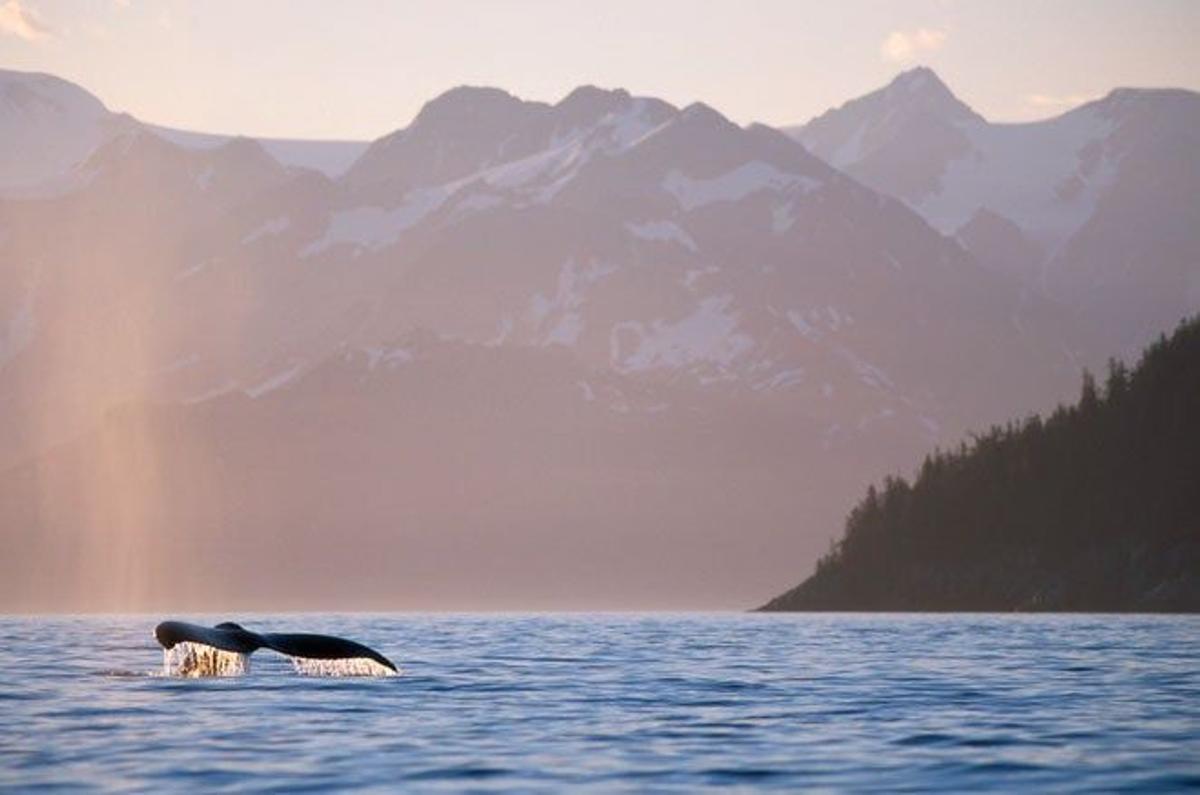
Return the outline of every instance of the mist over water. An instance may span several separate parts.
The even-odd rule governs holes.
[[[364,615],[206,616],[206,624],[233,618],[262,630],[337,633],[368,644],[393,658],[406,674],[387,678],[315,678],[296,675],[286,657],[259,651],[246,675],[211,679],[164,678],[152,629],[159,616],[0,619],[0,706],[10,730],[0,734],[0,787],[169,788],[252,791],[306,787],[348,789],[693,789],[747,785],[784,789],[1056,790],[1179,789],[1200,784],[1200,620],[1195,617],[800,615]]]

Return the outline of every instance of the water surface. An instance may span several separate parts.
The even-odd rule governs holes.
[[[373,646],[399,664],[405,675],[387,679],[299,678],[285,659],[259,651],[247,676],[216,680],[184,680],[159,677],[163,658],[150,633],[158,617],[0,618],[0,787],[237,790],[356,789],[693,790],[705,787],[999,790],[1181,789],[1200,786],[1200,617],[798,615],[294,615],[179,617],[211,623],[234,619],[253,629],[338,633]]]

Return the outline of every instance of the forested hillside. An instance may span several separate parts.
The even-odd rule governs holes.
[[[1200,321],[1197,317],[1151,346],[1133,371],[1114,361],[1103,386],[1086,373],[1077,405],[1057,409],[1049,418],[1035,417],[993,429],[952,451],[928,455],[913,482],[889,477],[879,489],[873,486],[849,514],[844,533],[804,583],[766,604],[762,610],[935,610],[1194,611],[1200,608]]]

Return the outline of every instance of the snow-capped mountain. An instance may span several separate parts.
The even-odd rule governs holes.
[[[786,583],[798,558],[814,555],[858,484],[975,424],[1047,404],[1070,392],[1076,374],[1052,305],[1023,296],[1015,279],[984,267],[905,206],[843,175],[776,130],[734,125],[715,110],[584,87],[555,104],[526,102],[494,89],[457,89],[431,101],[409,126],[380,139],[339,179],[279,164],[259,143],[239,138],[214,148],[184,148],[141,126],[109,138],[78,167],[72,191],[34,201],[0,201],[1,399],[7,451],[48,450],[8,482],[11,516],[29,511],[12,482],[78,483],[108,471],[114,481],[36,514],[66,539],[103,522],[170,525],[191,558],[208,559],[260,537],[313,555],[324,542],[319,526],[337,525],[389,571],[419,580],[409,564],[458,571],[463,582],[487,583],[487,560],[452,555],[473,532],[481,549],[546,561],[547,589],[564,576],[578,595],[609,559],[604,533],[639,535],[647,582],[639,598],[659,592],[752,602],[736,572],[769,571]],[[150,508],[112,502],[130,479],[153,483],[171,498]],[[406,564],[388,551],[396,516],[409,516]],[[596,526],[596,505],[624,505],[621,530]],[[499,539],[514,525],[535,529],[518,541],[507,550]],[[114,450],[151,468],[113,470]],[[316,504],[282,498],[288,493],[322,495]],[[563,521],[589,530],[559,537]],[[801,522],[814,534],[785,531]]]
[[[919,68],[903,73],[885,87],[831,111],[790,132],[811,151],[874,188],[904,201],[944,234],[957,235],[979,259],[996,264],[1007,262],[1027,284],[1062,302],[1095,329],[1091,353],[1132,352],[1200,306],[1200,229],[1195,222],[1200,202],[1200,95],[1182,90],[1122,89],[1049,120],[1017,124],[991,124],[960,102],[930,69]],[[1001,220],[1013,226],[1001,232]]]
[[[1097,345],[1126,355],[1131,348],[1171,330],[1182,318],[1200,311],[1200,94],[1177,90],[1116,90],[1089,108],[1110,120],[1114,131],[1104,144],[1104,157],[1114,163],[1114,177],[1086,221],[1053,255],[1044,268],[1047,293],[1063,297],[1078,313],[1101,327],[1095,337]]]
[[[0,70],[0,193],[27,191],[43,183],[60,180],[73,168],[81,163],[104,141],[124,128],[127,120],[110,113],[99,100],[78,86],[50,75]]]
[[[1105,154],[1105,144],[1117,126],[1103,107],[1088,105],[1047,121],[1019,124],[991,124],[957,99],[932,70],[920,67],[900,74],[888,86],[829,111],[790,132],[812,152],[873,187],[905,201],[944,234],[953,235],[982,208],[1009,219],[1048,252],[1058,247],[1089,218],[1100,194],[1113,181],[1115,160]]]
[[[51,75],[0,69],[0,196],[31,196],[59,192],[73,187],[72,173],[105,143],[132,130],[144,129],[188,149],[200,150],[218,148],[238,136],[201,133],[144,124],[126,114],[112,112],[96,97],[75,84]],[[339,176],[365,151],[369,142],[272,139],[258,141],[274,159],[285,165],[313,169],[329,176]]]
[[[1023,391],[1010,367],[1039,367],[1069,379],[1071,368],[1062,354],[1042,355],[1020,324],[1051,322],[1047,308],[1022,306],[1015,283],[977,266],[958,245],[927,228],[915,214],[846,178],[776,131],[760,126],[740,128],[703,104],[677,109],[664,102],[587,88],[553,106],[524,102],[495,90],[457,89],[431,102],[410,127],[379,140],[337,183],[281,167],[253,141],[239,140],[211,150],[185,150],[141,129],[109,141],[79,169],[87,185],[48,208],[13,206],[12,235],[7,244],[15,259],[40,263],[17,280],[24,285],[76,267],[77,250],[53,239],[62,216],[74,213],[80,238],[105,242],[87,253],[100,266],[89,277],[111,283],[118,271],[169,310],[177,344],[163,345],[162,360],[146,364],[167,395],[191,399],[298,375],[338,350],[378,350],[415,328],[472,343],[565,347],[589,366],[625,373],[658,373],[753,391],[783,390],[835,414],[860,407],[851,427],[873,416],[927,430],[1002,415],[1009,399],[985,384],[1000,379]],[[238,327],[213,330],[213,315],[243,302],[248,308]],[[985,357],[962,355],[972,343],[993,352]],[[23,306],[30,293],[15,289],[10,306]],[[94,319],[71,314],[57,328]]]
[[[10,474],[0,478],[0,504],[72,548],[88,549],[87,529],[102,524],[172,526],[159,551],[220,563],[233,597],[251,587],[224,556],[287,547],[298,578],[308,566],[350,566],[349,558],[328,554],[327,526],[379,569],[358,595],[373,599],[372,584],[437,568],[510,607],[488,571],[507,556],[545,561],[546,593],[600,591],[614,549],[637,549],[646,582],[630,599],[701,596],[738,604],[790,580],[798,561],[815,556],[862,484],[979,425],[1051,405],[1074,392],[1081,341],[1061,305],[1022,284],[1030,234],[1003,214],[975,211],[957,239],[942,234],[912,209],[830,165],[778,130],[733,124],[714,109],[583,86],[555,104],[524,101],[497,89],[457,88],[431,101],[410,124],[374,142],[341,177],[283,164],[260,142],[235,138],[215,146],[185,146],[139,123],[111,134],[71,169],[70,190],[0,201],[0,430]],[[932,92],[913,125],[948,114],[962,124],[977,123],[947,92]],[[51,506],[28,500],[31,480],[68,496]],[[119,500],[148,484],[164,496],[152,506]],[[619,512],[621,528],[596,526],[597,504]],[[20,541],[39,556],[37,534]],[[637,544],[607,544],[614,532]]]
[[[969,130],[987,122],[953,95],[931,69],[919,67],[900,75],[886,87],[828,112],[792,132],[808,149],[836,167],[852,174],[866,183],[915,205],[939,190],[946,164],[972,152]],[[948,229],[938,223],[943,232],[952,232],[957,224]]]

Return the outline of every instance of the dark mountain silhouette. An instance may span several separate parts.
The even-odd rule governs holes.
[[[762,610],[945,610],[1200,611],[1200,373],[1200,318],[1195,318],[1149,348],[1133,372],[1114,360],[1102,388],[1086,373],[1078,404],[1057,409],[1049,418],[1034,417],[991,430],[955,451],[927,456],[914,483],[890,477],[879,490],[873,486],[847,519],[844,535],[819,562],[815,573],[799,586],[769,602]]]

